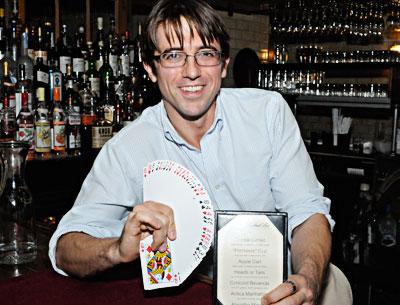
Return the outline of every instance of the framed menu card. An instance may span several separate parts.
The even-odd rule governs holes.
[[[287,214],[279,212],[255,212],[233,211],[215,211],[214,270],[214,305],[247,305],[260,304],[260,300],[263,295],[283,282],[287,277]]]

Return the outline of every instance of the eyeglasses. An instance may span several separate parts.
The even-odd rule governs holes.
[[[182,51],[172,51],[161,53],[163,54],[153,56],[154,59],[160,62],[161,66],[168,68],[172,68],[184,66],[187,60],[187,57],[191,56],[194,57],[196,63],[200,66],[215,66],[220,64],[223,53],[219,51],[213,50],[201,50],[192,55],[190,55]]]

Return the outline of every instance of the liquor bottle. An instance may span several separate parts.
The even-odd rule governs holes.
[[[385,205],[384,212],[384,213],[378,220],[378,226],[380,238],[380,245],[384,246],[385,247],[392,247],[396,245],[397,241],[397,224],[396,220],[393,216],[390,202]]]
[[[9,42],[10,52],[11,56],[16,63],[19,57],[19,46],[20,44],[18,40],[20,31],[16,27],[21,25],[18,24],[18,14],[15,18],[14,13],[12,19],[11,17],[10,34],[10,44]],[[14,0],[14,5],[16,5],[16,1]],[[17,72],[16,70],[15,73]]]
[[[71,65],[72,61],[71,54],[69,49],[67,31],[67,25],[63,24],[65,25],[62,25],[62,31],[59,43],[59,47],[58,49],[59,55],[59,59],[60,71],[65,75],[67,71],[66,65]]]
[[[129,32],[127,31],[126,30],[125,35],[121,35],[121,46],[122,52],[121,50],[120,60],[122,68],[122,74],[127,77],[129,76],[129,65],[130,61],[129,54]]]
[[[4,0],[3,0],[1,1],[0,2],[0,26],[1,28],[5,28],[5,13]]]
[[[36,58],[36,63],[33,70],[34,72],[34,79],[33,83],[34,87],[36,90],[36,97],[38,101],[39,95],[42,92],[38,89],[43,88],[44,96],[45,94],[43,101],[45,104],[45,99],[50,100],[49,97],[49,77],[47,65],[46,67],[43,62],[43,58],[40,56]],[[35,108],[36,104],[32,106]]]
[[[103,18],[98,16],[97,21],[97,27],[96,38],[94,48],[96,60],[96,68],[99,72],[99,70],[103,64],[104,58],[105,46],[105,41],[106,41],[104,32],[103,27]]]
[[[143,40],[141,28],[141,24],[139,21],[138,26],[138,32],[133,42],[133,58],[132,65],[130,69],[131,78],[136,79],[141,78],[142,78],[142,75],[146,73],[143,66],[142,54],[143,44]],[[135,80],[133,81],[135,84]]]
[[[22,95],[27,94],[27,106],[30,111],[32,111],[32,82],[31,80],[26,78],[25,67],[25,65],[21,64],[19,66],[19,74],[18,72],[19,77],[16,89],[15,97],[16,99],[16,115],[18,116],[19,113],[22,108],[23,101],[22,100]]]
[[[2,90],[4,95],[7,95],[7,101],[9,105],[10,108],[14,108],[14,112],[15,111],[16,101],[15,92],[16,82],[14,78],[12,78],[10,73],[8,61],[3,61],[2,64],[3,76],[1,80]]]
[[[55,34],[53,30],[51,30],[49,34],[49,41],[48,58],[49,66],[51,65],[58,68],[57,69],[58,70],[59,70],[58,67],[59,67],[59,56],[56,47],[55,38]],[[52,64],[49,63],[51,62]]]
[[[35,25],[31,25],[31,31],[29,32],[28,43],[28,55],[35,64],[36,61],[36,50],[38,49],[37,44],[36,29]]]
[[[74,106],[79,107],[79,112],[81,111],[80,102],[78,91],[79,91],[78,86],[77,80],[76,79],[73,75],[72,73],[72,69],[70,65],[67,65],[67,73],[65,79],[65,100],[67,100],[71,97],[74,102]]]
[[[37,31],[37,42],[35,52],[35,63],[38,57],[41,57],[44,65],[47,65],[48,57],[46,45],[44,36],[42,31],[42,27],[40,26],[38,26]]]
[[[68,96],[66,103],[67,103],[66,108],[66,140],[67,150],[68,154],[73,155],[80,155],[81,151],[81,121],[80,108],[78,104],[77,104],[72,96]]]
[[[29,150],[33,152],[35,148],[34,135],[34,118],[30,109],[28,103],[29,96],[27,91],[21,93],[21,109],[16,119],[16,139],[19,141],[25,141],[29,143]]]
[[[119,39],[115,32],[115,19],[111,17],[110,22],[110,30],[108,36],[108,47],[109,63],[111,67],[113,70],[113,75],[116,76],[117,74],[118,64],[118,60],[120,55],[119,44]]]
[[[61,72],[58,68],[57,65],[57,60],[53,55],[50,60],[50,57],[49,60],[48,72],[49,78],[49,89],[50,103],[52,104],[54,101],[54,90],[58,90],[60,96],[60,100],[63,101],[63,76]]]
[[[3,35],[4,29],[3,27],[0,27],[0,59],[1,61],[4,57],[6,52],[6,42]],[[2,75],[1,73],[0,77]]]
[[[108,57],[106,52],[105,55],[105,60],[102,66],[99,71],[100,77],[100,97],[102,106],[104,110],[105,119],[113,123],[114,113],[113,115],[115,102],[114,91],[115,91],[114,84],[113,70],[112,69],[108,62]]]
[[[72,65],[73,69],[72,69],[76,79],[80,79],[85,71],[85,63],[84,56],[82,52],[83,46],[83,42],[81,37],[80,36],[81,32],[79,35],[77,32],[76,36],[75,47],[73,48],[72,57]],[[84,28],[82,26],[78,29],[83,32],[84,32]]]
[[[11,52],[11,50],[9,40],[5,39],[4,42],[4,49],[2,50],[4,55],[0,61],[0,67],[4,67],[3,63],[6,62],[8,63],[8,69],[11,80],[14,85],[17,81],[17,77],[16,62],[13,58]],[[3,69],[0,69],[0,78],[4,77],[3,71],[4,73]],[[2,35],[2,31],[0,28],[0,36]]]
[[[5,95],[4,93],[2,100],[3,108],[1,111],[1,127],[0,138],[3,140],[11,140],[15,139],[16,127],[16,123],[15,108],[11,107],[10,106],[9,102],[9,98],[6,93]]]
[[[35,133],[34,142],[35,140],[35,152],[42,156],[45,156],[49,154],[51,150],[51,134],[49,116],[49,112],[45,102],[45,91],[43,87],[39,87],[37,90],[37,106],[34,117]]]
[[[65,137],[66,139],[65,120],[65,114],[62,105],[61,106],[60,92],[59,88],[54,88],[53,95],[53,105],[51,113],[51,125],[52,145],[52,149],[57,155],[64,154],[66,148],[66,144]]]
[[[31,81],[33,81],[33,68],[34,64],[32,60],[28,55],[28,28],[26,27],[24,32],[22,33],[21,40],[21,54],[17,61],[18,67],[23,64],[25,73],[25,78]],[[18,78],[20,78],[20,75],[18,75]]]
[[[92,95],[89,100],[85,102],[81,119],[82,120],[81,133],[81,147],[82,155],[87,156],[91,156],[92,152],[92,127],[97,118],[96,111],[97,105],[96,101],[96,97]]]
[[[113,123],[113,136],[117,133],[124,127],[123,124],[123,115],[124,117],[123,110],[123,105],[120,99],[117,97],[115,101],[115,105]]]
[[[97,119],[93,122],[92,131],[92,149],[94,152],[98,152],[104,145],[111,138],[113,134],[113,123],[105,118],[104,108],[100,107],[98,108]]]
[[[88,68],[86,72],[86,74],[90,83],[90,87],[93,95],[94,94],[98,99],[100,96],[100,76],[98,71],[96,68],[96,60],[94,52],[94,49],[90,48],[92,49],[89,49],[89,59]]]
[[[133,104],[132,93],[133,92],[128,92],[125,99],[123,106],[124,109],[122,117],[122,123],[124,127],[128,125],[129,123],[135,119],[135,117],[132,105]]]

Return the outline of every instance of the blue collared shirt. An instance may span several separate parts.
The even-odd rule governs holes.
[[[215,209],[266,211],[283,211],[288,213],[289,239],[293,229],[315,213],[325,214],[332,227],[334,223],[329,214],[330,200],[323,196],[323,187],[316,178],[312,163],[303,143],[297,123],[289,107],[280,94],[258,89],[222,89],[217,97],[215,118],[212,125],[202,138],[199,150],[187,143],[176,131],[169,120],[162,102],[155,106],[145,110],[139,118],[124,128],[103,147],[85,181],[73,207],[62,219],[50,242],[49,253],[53,266],[59,273],[66,274],[55,267],[55,249],[58,238],[67,232],[78,231],[97,237],[116,237],[120,235],[129,212],[134,205],[142,203],[143,168],[150,162],[161,159],[176,161],[192,171],[199,179],[207,190]]]

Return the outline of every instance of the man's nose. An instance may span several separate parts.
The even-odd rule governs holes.
[[[187,56],[186,61],[184,66],[184,70],[183,72],[185,77],[192,79],[195,79],[199,77],[201,72],[200,68],[196,61],[194,56]]]

